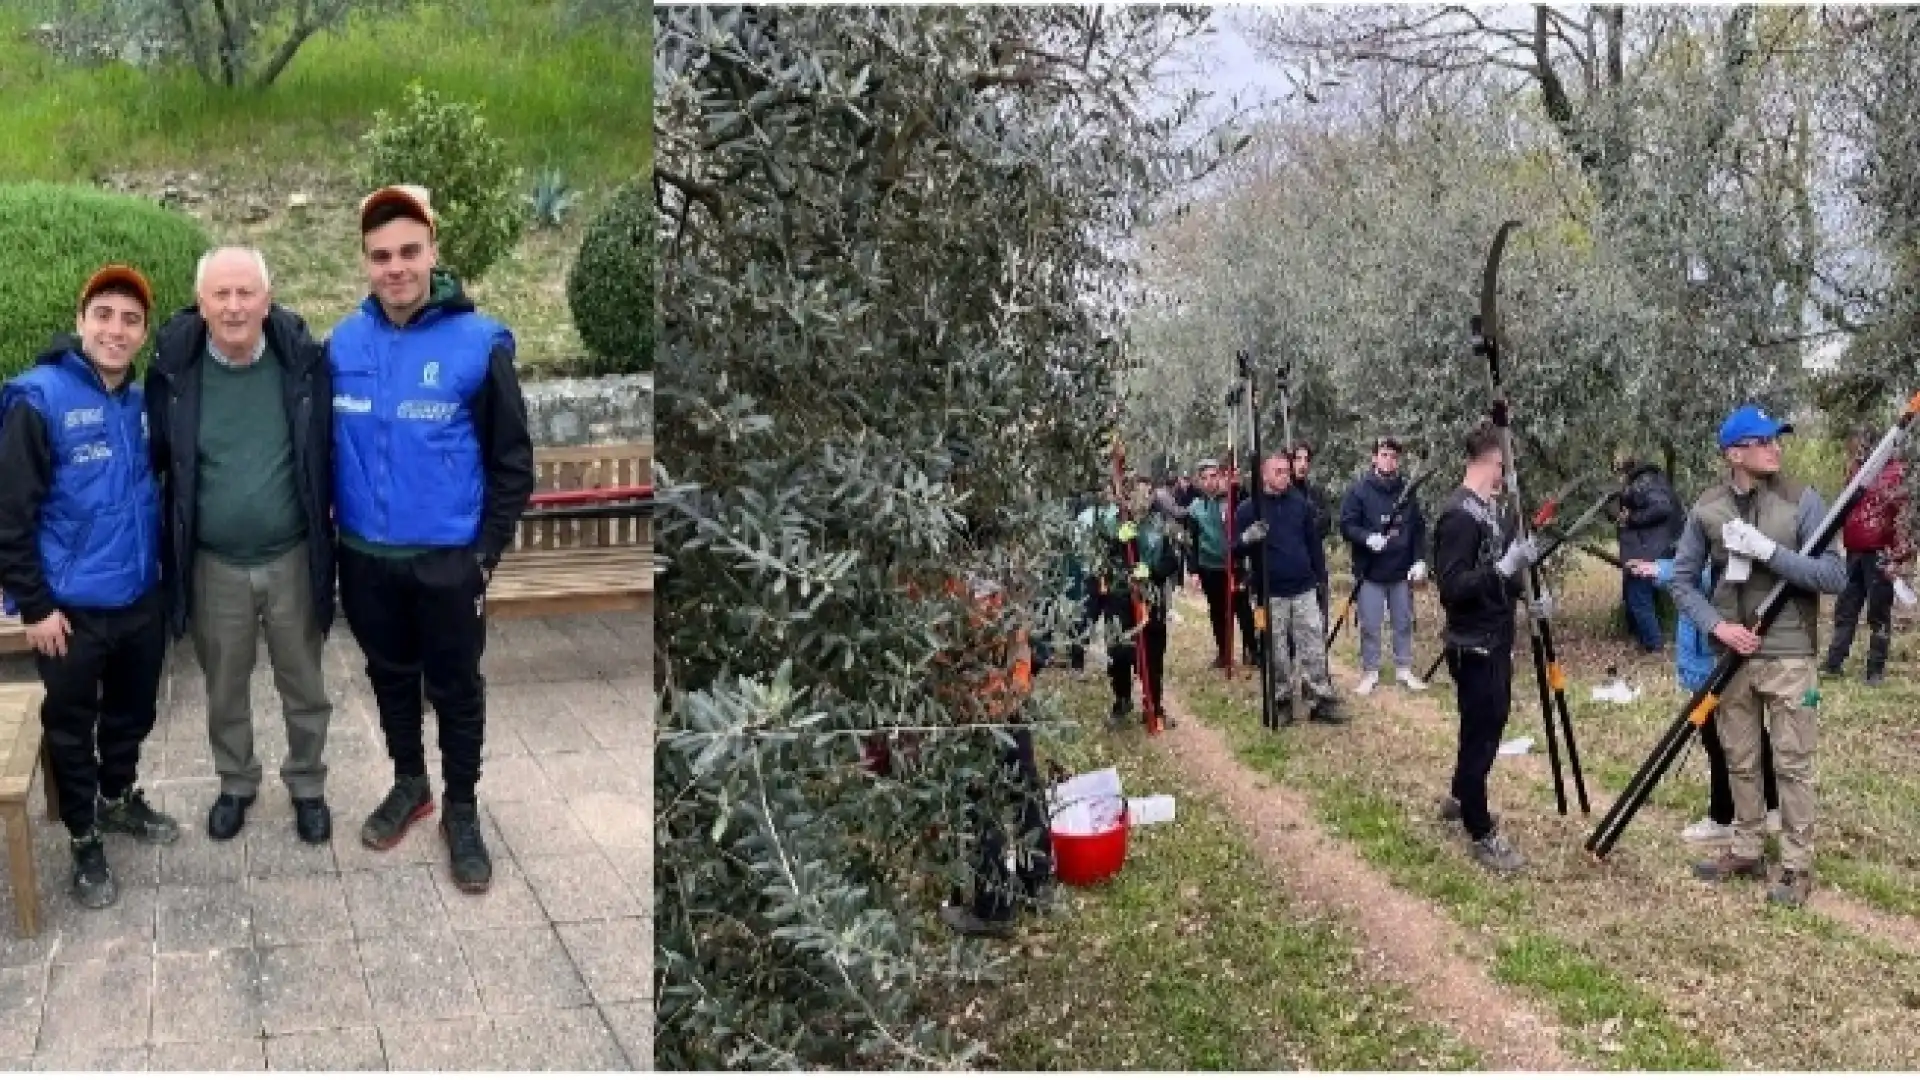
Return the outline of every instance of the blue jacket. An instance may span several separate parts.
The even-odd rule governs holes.
[[[160,498],[150,452],[144,394],[135,379],[110,393],[69,338],[39,357],[36,365],[0,388],[0,422],[22,405],[32,411],[15,417],[22,430],[4,433],[9,490],[5,566],[0,581],[6,592],[5,611],[37,622],[55,609],[126,609],[148,595],[160,581]],[[38,521],[30,536],[22,528],[26,520]]]
[[[1264,507],[1268,534],[1261,549],[1241,544],[1238,537],[1256,520],[1256,501],[1250,497],[1236,508],[1232,537],[1237,555],[1258,550],[1265,563],[1267,594],[1270,598],[1289,598],[1317,590],[1326,573],[1324,549],[1319,529],[1319,515],[1312,502],[1295,487],[1279,495],[1262,494],[1259,501]]]
[[[531,451],[522,400],[512,374],[513,338],[503,325],[476,312],[452,279],[436,272],[433,299],[406,327],[395,327],[372,296],[334,329],[326,346],[333,393],[333,497],[340,530],[371,543],[406,547],[472,548],[493,559],[507,546],[532,487]],[[502,442],[511,443],[512,470],[502,463]],[[510,484],[497,474],[511,470]]]
[[[1392,478],[1382,477],[1370,468],[1355,479],[1342,502],[1339,521],[1342,534],[1353,548],[1353,562],[1363,580],[1379,584],[1393,584],[1407,580],[1414,564],[1419,561],[1426,542],[1426,523],[1417,498],[1408,500],[1399,526],[1379,553],[1374,553],[1365,546],[1366,537],[1374,533],[1386,533],[1395,505],[1410,481],[1398,472]]]
[[[1676,667],[1680,683],[1688,692],[1696,691],[1706,684],[1716,663],[1710,633],[1702,630],[1683,613],[1678,616],[1676,631]],[[1664,589],[1670,587],[1673,579],[1674,559],[1666,558],[1656,561],[1657,575],[1655,584]],[[1702,568],[1698,583],[1699,590],[1704,594],[1711,594],[1711,564]]]

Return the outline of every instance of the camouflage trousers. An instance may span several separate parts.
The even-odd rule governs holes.
[[[1325,626],[1316,591],[1310,590],[1293,597],[1269,597],[1268,605],[1273,644],[1269,661],[1272,665],[1276,701],[1285,702],[1293,697],[1293,679],[1297,674],[1304,685],[1305,697],[1311,701],[1331,700],[1336,696],[1331,681],[1325,644]]]

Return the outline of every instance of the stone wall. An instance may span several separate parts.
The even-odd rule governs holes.
[[[629,375],[585,379],[569,378],[525,382],[523,386],[534,445],[545,447],[577,446],[651,441],[653,437],[653,375]]]

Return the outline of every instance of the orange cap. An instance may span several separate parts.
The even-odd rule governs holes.
[[[362,199],[359,209],[362,233],[368,231],[368,218],[374,210],[390,205],[399,205],[405,208],[408,216],[422,221],[427,224],[432,232],[437,234],[437,216],[432,208],[429,189],[416,185],[402,185],[384,186]]]
[[[142,302],[144,308],[150,313],[153,306],[153,294],[149,282],[136,268],[121,264],[110,264],[101,268],[88,278],[80,293],[79,305],[83,310],[93,297],[111,286],[123,286],[132,290]]]

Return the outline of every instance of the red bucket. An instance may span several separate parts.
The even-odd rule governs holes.
[[[1070,833],[1049,829],[1053,849],[1055,878],[1063,884],[1078,887],[1088,887],[1100,884],[1115,875],[1121,868],[1126,856],[1131,813],[1124,809],[1117,825],[1098,833]]]

